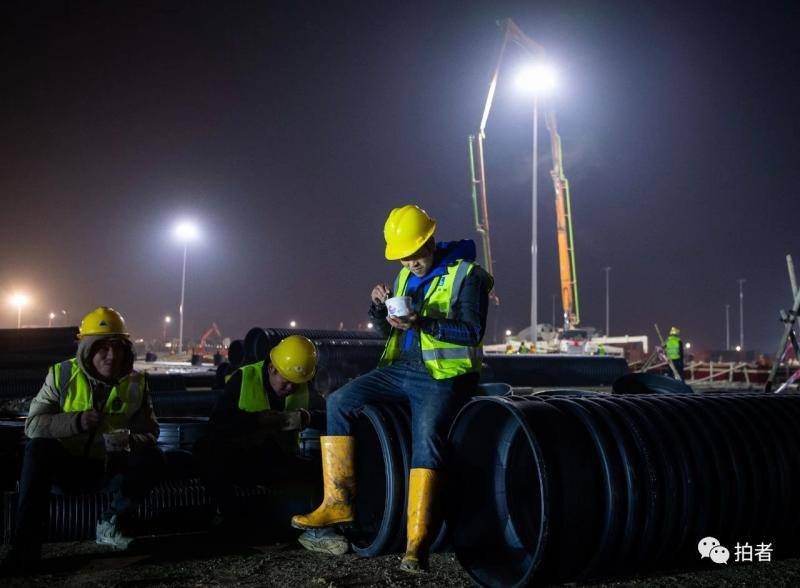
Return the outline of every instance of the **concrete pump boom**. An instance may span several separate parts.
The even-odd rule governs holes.
[[[506,47],[511,40],[535,58],[544,58],[544,51],[542,47],[524,34],[511,19],[506,19],[503,24],[504,32],[478,131],[469,137],[469,150],[473,208],[476,230],[480,234],[483,248],[483,261],[488,272],[493,273],[484,153],[485,130],[491,108]],[[565,330],[578,325],[580,321],[571,210],[568,181],[564,175],[560,137],[557,132],[555,113],[551,109],[546,112],[546,124],[550,134],[553,157],[553,167],[551,174],[555,189],[556,212],[562,304]],[[491,295],[495,304],[499,304],[499,299],[494,290]]]

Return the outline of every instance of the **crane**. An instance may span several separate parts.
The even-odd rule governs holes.
[[[222,338],[221,334],[216,323],[212,322],[211,326],[205,331],[201,337],[197,347],[200,353],[204,353],[207,339],[213,334],[217,334],[217,337]]]
[[[471,182],[471,191],[476,230],[481,237],[484,264],[489,274],[493,272],[484,152],[485,130],[495,93],[500,70],[507,45],[512,41],[534,58],[544,58],[544,48],[524,34],[510,18],[503,22],[503,36],[478,131],[469,137],[469,151]],[[561,140],[558,130],[554,110],[548,109],[545,116],[546,124],[551,140],[553,167],[550,173],[554,184],[560,275],[561,296],[565,331],[580,324],[580,317],[569,186],[568,181],[564,173]],[[499,296],[493,291],[490,296],[495,304],[499,304]]]

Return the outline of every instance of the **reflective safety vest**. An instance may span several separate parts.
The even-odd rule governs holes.
[[[422,358],[425,366],[434,379],[446,379],[473,372],[481,372],[481,346],[472,347],[443,342],[421,331],[419,333]],[[474,268],[476,264],[463,260],[459,260],[447,267],[447,273],[433,278],[426,292],[419,314],[426,317],[438,318],[452,318],[452,306],[466,278]],[[379,365],[383,366],[392,364],[399,357],[403,332],[397,329],[393,329],[384,349]],[[404,296],[411,271],[404,267],[399,273],[394,284],[394,296]]]
[[[94,437],[88,456],[100,458],[104,456],[104,444],[102,434],[118,428],[128,428],[133,416],[142,406],[144,393],[144,376],[137,372],[132,372],[111,389],[102,412],[98,428],[94,432]],[[55,385],[59,394],[60,406],[65,413],[74,413],[94,409],[93,391],[88,379],[79,366],[76,358],[53,365]],[[75,436],[59,439],[72,455],[84,456],[90,433],[82,433]]]
[[[665,348],[666,353],[667,357],[671,360],[679,360],[681,357],[681,349],[682,345],[681,341],[679,337],[675,335],[669,335],[666,341]]]
[[[271,409],[263,380],[264,360],[254,364],[249,364],[238,369],[242,375],[238,408],[246,412],[263,412]],[[309,393],[307,384],[294,386],[293,392],[284,397],[284,411],[290,411],[302,409],[307,410],[309,405]],[[275,438],[285,453],[291,453],[299,447],[299,431],[279,431]]]

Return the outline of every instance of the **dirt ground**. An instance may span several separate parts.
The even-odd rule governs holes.
[[[456,587],[473,585],[452,554],[434,554],[431,563],[432,572],[414,577],[398,570],[399,555],[363,559],[351,554],[341,557],[329,556],[307,552],[295,543],[240,546],[212,541],[205,535],[184,536],[143,539],[133,551],[121,553],[96,545],[90,541],[45,545],[42,573],[33,576],[2,581],[3,586],[53,587],[57,586],[80,587],[199,586],[279,586],[283,588],[308,587],[330,588],[375,586],[400,588],[430,586]],[[604,583],[571,584],[598,588],[616,586],[685,586],[689,587],[734,586],[800,586],[800,560],[794,559],[766,563],[720,566],[709,563],[713,568],[637,578],[626,578]]]

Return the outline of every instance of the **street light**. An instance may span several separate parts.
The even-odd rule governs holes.
[[[373,329],[374,326],[372,322],[368,322],[367,325],[367,329]]]
[[[726,332],[726,342],[725,347],[726,351],[730,351],[730,318],[729,314],[730,306],[729,304],[725,304],[725,310]]]
[[[17,327],[18,329],[21,328],[21,319],[22,307],[29,303],[29,298],[27,295],[20,293],[15,293],[10,297],[9,301],[11,305],[16,307],[18,316]]]
[[[178,353],[182,353],[183,326],[184,314],[184,306],[185,286],[187,255],[189,242],[194,241],[199,237],[199,231],[196,225],[187,221],[183,221],[175,226],[174,233],[176,239],[184,245],[181,288],[181,296],[179,310],[179,330]]]
[[[297,325],[296,321],[295,320],[291,320],[289,324],[291,328],[295,328]]]
[[[163,332],[163,341],[166,342],[167,338],[167,328],[168,326],[171,322],[171,316],[168,315],[164,317]]]
[[[735,349],[737,352],[741,352],[742,348],[741,346],[737,345],[735,348]]]
[[[606,281],[606,329],[605,333],[606,337],[610,337],[610,273],[611,267],[608,266],[604,268]]]
[[[687,349],[687,350],[691,348],[691,344],[690,342],[686,342],[685,345],[685,349]]]
[[[50,312],[48,316],[49,319],[48,323],[48,327],[52,327],[52,322],[56,316],[54,312]]]
[[[521,70],[517,77],[517,86],[533,95],[533,119],[532,178],[532,209],[531,278],[531,340],[535,342],[538,336],[537,295],[537,246],[538,236],[537,231],[538,185],[538,106],[539,96],[552,91],[556,85],[556,76],[553,68],[544,63],[535,63]]]
[[[739,347],[744,348],[744,341],[743,343],[744,336],[743,317],[744,319],[743,308],[743,285],[747,280],[743,278],[738,279],[739,287],[739,310],[740,334]]]
[[[508,337],[510,337],[512,335],[512,331],[509,329],[508,328],[505,332],[505,336]]]

